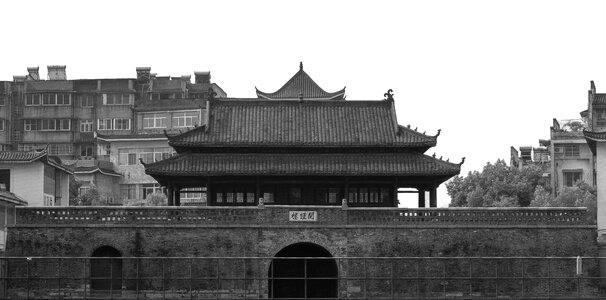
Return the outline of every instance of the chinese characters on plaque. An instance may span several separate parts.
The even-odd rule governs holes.
[[[311,222],[317,221],[317,212],[315,211],[289,211],[289,221],[313,221]]]

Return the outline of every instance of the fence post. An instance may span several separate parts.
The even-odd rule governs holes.
[[[26,258],[26,265],[27,283],[27,291],[26,296],[27,294],[27,299],[30,299],[30,262],[32,259],[33,258],[30,257]]]

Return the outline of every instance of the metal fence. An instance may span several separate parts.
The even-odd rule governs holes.
[[[140,257],[0,257],[0,279],[1,299],[606,299],[606,292],[601,288],[606,278],[600,277],[600,259],[606,262],[606,258],[581,257],[333,257]]]

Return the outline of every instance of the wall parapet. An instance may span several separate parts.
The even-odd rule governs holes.
[[[263,207],[96,207],[89,206],[73,207],[17,207],[15,212],[16,216],[15,226],[46,225],[62,225],[80,227],[95,225],[264,225],[378,225],[413,226],[433,225],[456,226],[460,225],[471,226],[508,226],[512,225],[525,226],[559,226],[594,225],[587,220],[588,213],[586,208],[352,208],[336,206],[273,206],[267,205]],[[295,212],[309,212],[316,216],[311,220],[294,220],[289,216]]]

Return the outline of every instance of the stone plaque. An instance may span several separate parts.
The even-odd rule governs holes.
[[[289,221],[302,222],[309,222],[309,221],[313,222],[317,221],[317,212],[315,211],[289,211]]]

